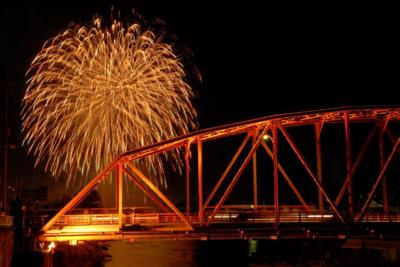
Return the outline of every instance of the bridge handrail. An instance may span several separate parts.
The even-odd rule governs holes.
[[[215,223],[275,223],[274,210],[255,210],[253,211],[244,211],[240,212],[230,211],[220,211],[215,218]],[[63,215],[56,221],[55,225],[61,226],[82,225],[93,225],[114,224],[118,224],[118,213],[113,214],[75,214]],[[130,214],[123,214],[123,220],[124,224],[135,224],[139,225],[154,224],[163,224],[180,223],[181,219],[174,213],[132,213]],[[328,212],[321,214],[320,212],[292,211],[285,212],[281,212],[280,217],[282,223],[299,223],[322,222],[335,220],[334,214]],[[400,212],[387,214],[379,213],[373,213],[364,218],[366,222],[400,222]],[[197,214],[192,214],[189,220],[193,223],[198,223],[198,218]],[[203,216],[207,217],[211,215],[211,212],[206,212]]]

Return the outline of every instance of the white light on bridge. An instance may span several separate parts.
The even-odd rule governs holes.
[[[238,218],[238,214],[218,214],[214,216],[216,217],[214,218],[219,219],[234,219]]]
[[[333,218],[333,215],[331,214],[323,214],[325,215],[317,214],[310,214],[305,216],[308,218]]]

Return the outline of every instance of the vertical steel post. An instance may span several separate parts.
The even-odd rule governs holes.
[[[336,206],[328,195],[323,186],[319,181],[317,177],[316,177],[311,169],[310,165],[309,165],[300,151],[292,139],[289,135],[285,128],[279,126],[279,128],[282,133],[302,164],[311,177],[313,181],[316,185],[321,191],[330,207],[332,208],[341,222],[345,223],[343,217],[339,211]]]
[[[368,194],[368,197],[363,206],[360,212],[360,215],[357,222],[361,222],[364,216],[366,211],[369,207],[373,196],[376,190],[386,171],[388,166],[392,159],[395,153],[399,146],[400,142],[400,136],[395,143],[395,144],[391,152],[386,160],[384,165],[381,171],[372,188]]]
[[[279,229],[280,216],[279,209],[280,209],[279,202],[279,191],[278,170],[278,137],[277,128],[275,124],[272,129],[273,147],[273,162],[274,182],[274,199],[275,219],[275,229]]]
[[[254,208],[257,208],[258,206],[258,200],[257,175],[257,153],[255,152],[253,156],[253,166],[252,164],[253,170],[253,200]],[[255,142],[256,143],[258,135],[258,130],[255,130],[252,137],[252,145],[254,146]]]
[[[322,185],[323,183],[322,165],[321,154],[321,149],[320,136],[322,128],[322,124],[323,123],[319,122],[315,124],[316,138],[316,149],[317,169],[317,175],[319,180]],[[323,195],[320,189],[318,191],[318,200],[319,210],[322,216],[324,209]]]
[[[387,121],[386,121],[381,130],[379,138],[380,164],[381,170],[384,166],[385,162],[384,143],[384,137],[385,129],[387,125]],[[387,214],[388,214],[389,210],[388,191],[387,184],[387,180],[385,174],[382,179],[382,192],[384,208],[384,213]]]
[[[211,214],[208,218],[206,225],[207,226],[209,226],[214,218],[216,214],[222,206],[240,177],[247,166],[251,160],[253,155],[259,146],[261,141],[262,141],[262,136],[266,133],[267,133],[270,128],[270,127],[269,123],[263,130],[261,134],[259,136],[256,142],[252,147],[249,153],[244,160],[239,169],[228,186],[228,187],[222,196],[214,209]]]
[[[353,189],[352,174],[351,170],[352,170],[351,146],[351,141],[349,123],[348,116],[347,112],[344,112],[344,121],[345,131],[346,151],[346,174],[348,181],[349,179],[348,186],[348,194],[349,214],[349,220],[353,222]]]
[[[115,181],[115,210],[118,214],[119,202],[119,176],[118,167],[115,167],[114,172],[115,178],[114,183]],[[112,175],[111,173],[110,175]]]
[[[185,147],[185,160],[186,186],[186,216],[189,217],[190,215],[190,143],[187,143]]]
[[[122,212],[123,202],[123,188],[122,184],[123,172],[122,170],[123,164],[122,162],[118,162],[116,170],[117,175],[118,193],[118,215],[119,229],[121,229],[123,224],[123,216]]]
[[[199,136],[197,139],[198,160],[198,199],[199,209],[198,213],[199,219],[199,224],[201,228],[203,225],[203,183],[202,160],[202,141]]]
[[[297,198],[303,206],[307,211],[311,211],[307,204],[303,198],[300,193],[295,186],[282,166],[278,160],[278,168],[282,176],[285,180],[289,186],[293,191]],[[273,161],[273,153],[269,147],[268,146],[268,145],[263,142],[261,142],[261,144],[264,148],[266,152],[270,157]]]
[[[376,123],[363,145],[352,167],[351,173],[351,177],[354,175],[362,161],[371,142],[375,134],[379,127],[378,128],[378,123]],[[338,206],[344,195],[349,181],[350,176],[345,178],[346,179],[341,188],[335,200],[335,205]]]

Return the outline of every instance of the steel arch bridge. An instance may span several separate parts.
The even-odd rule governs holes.
[[[346,107],[340,108],[275,115],[198,131],[163,142],[124,153],[112,162],[95,177],[64,207],[42,227],[39,239],[45,241],[153,238],[154,231],[148,231],[138,228],[127,230],[132,225],[157,225],[166,230],[158,230],[156,237],[195,238],[209,238],[213,228],[220,230],[213,232],[215,239],[220,233],[220,238],[251,237],[251,233],[246,234],[244,229],[258,227],[253,237],[261,237],[266,226],[270,231],[272,239],[282,233],[286,225],[307,225],[305,235],[309,234],[310,225],[333,225],[347,229],[352,226],[374,223],[392,225],[400,222],[399,208],[391,198],[400,182],[395,180],[398,170],[392,160],[396,153],[400,154],[400,107]],[[182,178],[185,183],[185,207],[177,207],[155,183],[154,177],[149,177],[140,170],[138,162],[147,157],[177,151],[183,156],[184,162]],[[115,179],[115,207],[107,211],[79,214],[70,212],[97,186],[106,179]],[[129,179],[158,206],[159,211],[125,213],[123,205],[123,179]],[[206,160],[208,156],[205,146],[214,147],[218,142],[225,142],[231,148],[220,151],[230,160],[213,161],[209,164],[224,167],[217,180],[204,175]],[[240,179],[246,179],[246,184],[251,184],[247,199],[240,198],[246,205],[233,204],[227,205],[227,198],[231,198]],[[288,206],[285,195],[293,192],[297,204]],[[268,192],[260,188],[270,176],[272,185]],[[230,226],[235,225],[234,229],[243,229],[223,234],[221,230]],[[267,194],[271,195],[272,203],[265,204]],[[205,187],[205,182],[215,184],[211,187]],[[329,153],[325,147],[337,152]],[[198,203],[193,208],[191,200]],[[342,233],[335,237],[343,238]],[[191,196],[194,189],[197,194]]]

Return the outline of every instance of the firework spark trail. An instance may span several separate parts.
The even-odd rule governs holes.
[[[196,112],[190,101],[193,96],[192,90],[185,80],[185,75],[182,64],[174,53],[171,46],[165,43],[151,31],[143,31],[137,23],[125,28],[120,21],[113,21],[111,28],[102,28],[100,19],[96,19],[91,27],[72,27],[48,41],[34,59],[28,72],[27,90],[22,102],[22,111],[24,143],[36,158],[36,163],[45,162],[46,168],[55,178],[65,172],[69,182],[86,175],[92,169],[98,171],[123,152],[172,138],[188,132],[196,127]],[[161,157],[151,157],[146,163],[153,173],[163,173]],[[179,161],[179,157],[175,156],[175,160]]]

